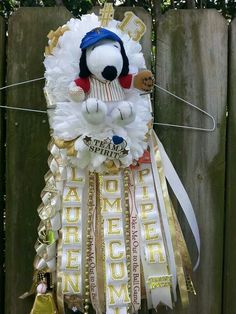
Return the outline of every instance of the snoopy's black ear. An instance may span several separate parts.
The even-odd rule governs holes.
[[[88,68],[86,58],[86,50],[83,50],[82,53],[80,60],[79,67],[80,65],[80,70],[79,77],[84,78],[90,77],[91,73]]]
[[[129,71],[129,61],[124,48],[123,43],[120,43],[121,49],[121,54],[123,58],[123,66],[120,76],[124,76],[128,75]]]

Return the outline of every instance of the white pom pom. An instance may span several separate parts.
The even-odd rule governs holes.
[[[85,94],[82,88],[76,85],[75,82],[71,82],[68,88],[69,90],[69,94],[71,99],[76,102],[80,102],[84,100],[85,98]]]
[[[37,287],[37,293],[44,294],[46,293],[47,289],[47,285],[44,283],[40,283]]]

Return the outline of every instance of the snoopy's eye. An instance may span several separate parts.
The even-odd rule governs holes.
[[[113,46],[119,49],[120,48],[116,45]]]

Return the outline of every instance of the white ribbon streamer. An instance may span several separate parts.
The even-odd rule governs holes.
[[[196,263],[194,267],[194,271],[196,270],[199,264],[200,260],[200,237],[199,230],[195,214],[190,200],[188,195],[171,162],[162,144],[157,136],[153,130],[153,135],[158,144],[158,145],[162,159],[165,175],[174,193],[178,200],[185,215],[194,237],[195,241],[198,251],[198,257]]]

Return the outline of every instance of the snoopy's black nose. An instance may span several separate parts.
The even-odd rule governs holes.
[[[113,81],[117,76],[117,71],[115,67],[113,66],[106,66],[103,71],[102,74],[102,75],[106,80]]]

